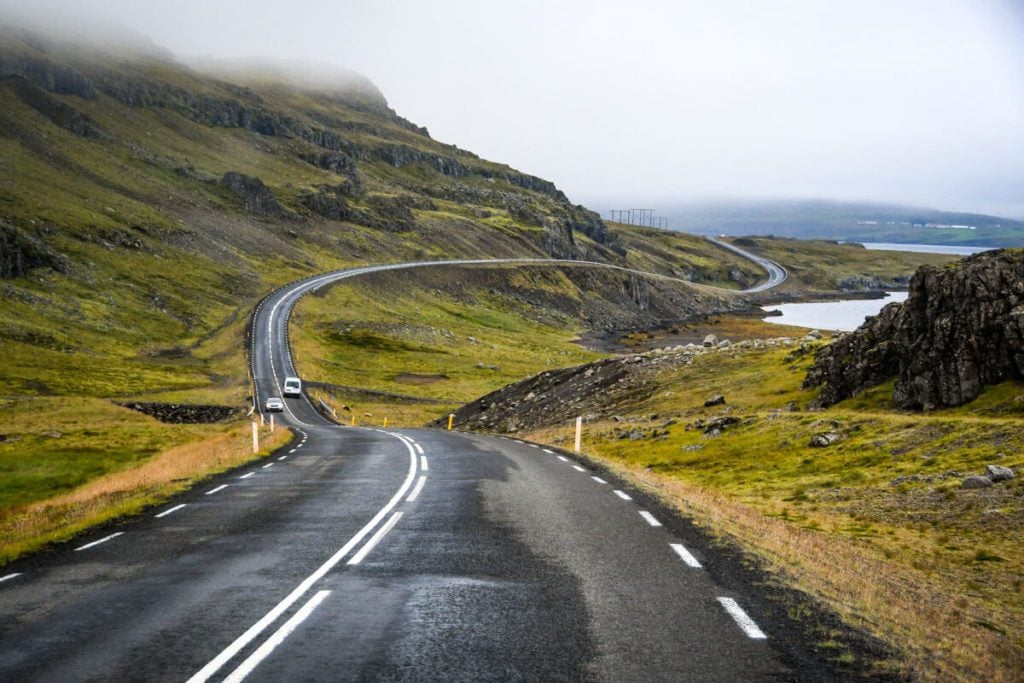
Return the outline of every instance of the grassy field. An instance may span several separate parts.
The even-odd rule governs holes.
[[[212,425],[169,425],[100,398],[38,398],[0,401],[4,416],[4,437],[0,444],[0,565],[53,542],[66,540],[82,530],[153,506],[209,476],[263,455],[286,442],[290,435],[285,429],[263,434],[261,454],[253,455],[249,420],[239,419]]]
[[[753,238],[744,238],[736,245],[784,265],[790,277],[778,288],[779,292],[810,291],[833,292],[837,290],[855,291],[876,280],[896,284],[902,279],[903,289],[915,270],[922,265],[942,265],[961,257],[951,255],[869,250],[854,244],[841,244],[820,240],[801,240],[758,236]]]
[[[924,680],[1016,680],[1024,661],[1024,558],[1018,546],[1024,517],[1024,477],[981,491],[959,489],[961,475],[979,473],[991,462],[1024,471],[1024,384],[1012,382],[991,388],[974,404],[924,415],[892,412],[888,397],[892,386],[881,387],[823,412],[801,412],[814,394],[799,387],[812,356],[784,350],[701,356],[690,366],[662,372],[652,398],[633,405],[616,407],[627,420],[586,425],[584,453],[664,497],[718,534],[734,537],[797,587],[824,600],[847,619],[896,645],[904,659],[889,665]],[[561,446],[570,445],[569,427],[540,429],[528,438]],[[697,422],[724,415],[740,419],[717,435],[706,435]],[[811,447],[813,436],[835,432],[840,440],[828,448]],[[703,407],[704,400],[717,393],[727,397],[727,406]],[[640,442],[618,437],[635,429],[645,434]]]
[[[543,370],[587,362],[601,356],[574,343],[580,324],[570,316],[531,305],[528,301],[503,295],[483,286],[461,286],[448,280],[438,284],[440,288],[402,286],[391,279],[383,286],[378,279],[370,284],[360,281],[344,282],[331,288],[324,297],[306,297],[297,308],[292,324],[292,346],[304,379],[429,400],[431,403],[411,403],[398,398],[382,401],[358,392],[329,391],[331,403],[341,409],[345,419],[356,418],[356,424],[381,424],[386,416],[390,425],[419,426],[480,395]],[[538,280],[508,270],[509,285],[543,296],[544,291],[561,296],[561,292],[575,289],[562,273],[553,272]]]

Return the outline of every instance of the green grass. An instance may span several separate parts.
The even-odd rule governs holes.
[[[920,265],[945,265],[962,257],[951,255],[869,250],[857,245],[817,240],[799,240],[758,236],[752,239],[755,245],[744,247],[781,264],[788,270],[789,279],[780,287],[780,291],[806,290],[835,291],[846,278],[878,278],[884,281],[891,281],[898,277],[909,278]]]
[[[437,405],[410,405],[353,396],[344,401],[357,416],[369,411],[378,419],[389,413],[389,424],[420,425],[475,397],[545,369],[581,363],[601,357],[573,343],[579,329],[576,320],[531,306],[522,300],[493,293],[488,286],[461,286],[457,301],[446,291],[406,286],[398,291],[396,280],[366,282],[346,282],[332,287],[326,296],[303,299],[293,319],[292,341],[304,378],[440,401]],[[521,273],[508,274],[522,288],[535,281],[538,292],[563,279],[560,274],[532,280]],[[420,383],[403,381],[406,375],[436,378]]]

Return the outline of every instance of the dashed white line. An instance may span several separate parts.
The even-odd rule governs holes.
[[[228,484],[224,484],[206,492],[205,495],[211,495],[223,490],[229,486]]]
[[[77,551],[85,550],[106,542],[123,534],[125,532],[116,532],[112,534],[93,542],[84,545],[74,549],[77,553]]]
[[[297,448],[293,448],[287,452],[290,454],[296,452]]]
[[[288,455],[283,455],[276,460],[281,461],[287,459]]]
[[[620,490],[613,490],[614,494],[623,500],[627,501],[631,501],[633,499],[629,495]]]
[[[579,472],[585,472],[588,471],[584,468],[578,465],[573,465],[573,469],[574,469]]]
[[[427,459],[425,455],[421,455],[420,458],[420,466],[423,471],[427,471],[429,469],[428,467],[428,463]]]
[[[0,583],[2,583],[15,578],[22,575],[19,571],[18,573],[14,573],[6,575],[0,578]]]
[[[701,568],[701,564],[699,562],[682,544],[677,543],[673,543],[669,545],[683,561],[689,566],[693,568]]]
[[[418,481],[413,490],[406,500],[406,502],[414,502],[418,497],[425,483],[426,476],[420,476]]]
[[[647,511],[639,511],[639,513],[651,527],[658,527],[663,526],[652,514]]]
[[[548,449],[544,448],[546,449],[542,449],[544,453],[550,454],[554,454],[554,452],[552,450]]]
[[[416,450],[420,455],[424,455],[424,449],[418,443],[414,442],[413,443],[413,444]]]
[[[556,457],[558,458],[558,459],[564,462],[569,462],[568,458],[560,455]]]
[[[184,508],[187,504],[183,503],[173,507],[158,514],[154,515],[154,518],[160,518],[164,517]]]
[[[404,513],[399,511],[394,513],[387,523],[380,528],[371,538],[347,563],[349,565],[357,565],[361,563],[369,553],[397,523]]]
[[[256,472],[250,472],[246,474],[239,477],[239,479],[246,479],[253,476]]]
[[[534,448],[540,448],[538,445],[534,444],[527,444],[529,447]]]
[[[591,478],[596,482],[600,484],[607,484],[607,481],[606,481],[601,478],[596,476],[592,476]]]
[[[266,469],[271,467],[275,464],[273,463],[269,463],[263,466],[262,465],[262,469]]]
[[[306,620],[321,603],[332,593],[328,590],[323,590],[318,592],[297,612],[228,676],[224,679],[226,683],[238,683],[243,680],[293,632],[302,622]]]
[[[766,635],[758,626],[745,612],[734,599],[726,597],[718,597],[717,599],[728,613],[749,638],[754,639],[767,639]]]

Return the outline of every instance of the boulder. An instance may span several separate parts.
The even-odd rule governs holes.
[[[842,435],[837,432],[829,432],[818,434],[812,437],[809,443],[810,447],[821,448],[828,447],[842,440]]]
[[[715,334],[709,334],[704,337],[703,343],[703,347],[711,347],[716,346],[719,340]]]
[[[986,465],[985,476],[993,482],[1007,481],[1015,478],[1015,473],[1011,468],[997,465]]]
[[[993,484],[992,480],[985,476],[975,476],[967,476],[961,483],[961,489],[979,489],[991,487]]]
[[[704,402],[704,407],[710,407],[714,406],[723,405],[727,402],[724,396],[719,394],[711,397]]]

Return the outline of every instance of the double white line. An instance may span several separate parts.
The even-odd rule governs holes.
[[[357,533],[270,611],[189,679],[189,683],[202,683],[208,680],[243,649],[254,640],[312,588],[321,579],[338,564],[369,534],[373,531],[401,500],[409,490],[416,476],[418,458],[412,442],[402,435],[392,434],[406,445],[409,456],[409,471],[401,486],[384,507]],[[402,513],[396,513],[392,518],[348,564],[352,564],[364,557],[398,521]],[[239,680],[252,670],[253,663],[248,660],[228,678]],[[306,616],[327,596],[320,592],[302,609]]]

